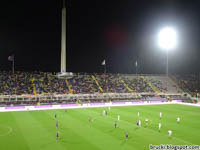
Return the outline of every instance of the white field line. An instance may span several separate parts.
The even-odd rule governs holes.
[[[133,104],[129,102],[125,103],[127,104],[117,104],[113,105],[110,103],[105,103],[105,105],[94,105],[86,104],[82,106],[78,106],[64,107],[60,105],[52,105],[52,107],[42,108],[36,108],[33,106],[25,106],[25,109],[5,109],[5,107],[0,107],[0,112],[5,112],[22,111],[29,111],[44,110],[61,109],[71,109],[84,108],[88,108],[105,107],[110,107],[108,106],[112,107],[127,106],[135,106],[152,105],[158,105],[173,104],[177,104],[193,106],[200,107],[200,104],[183,103],[181,102],[168,102],[152,103],[145,103]]]
[[[11,127],[7,126],[3,127],[5,126],[2,126],[3,128],[7,128],[9,130],[7,132],[0,134],[0,136],[5,136],[11,133],[13,129]],[[1,129],[1,126],[0,127]]]

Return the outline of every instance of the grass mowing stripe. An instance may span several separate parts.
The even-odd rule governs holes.
[[[104,133],[105,128],[100,128],[102,129],[97,128],[97,126],[91,122],[91,123],[88,122],[87,117],[88,116],[82,114],[80,117],[80,112],[76,110],[70,113],[72,114],[67,116],[69,120],[73,122],[73,124],[69,125],[73,127],[69,129],[75,131],[73,132],[77,132],[81,135],[84,136],[85,139],[87,139],[87,141],[93,144],[97,147],[103,150],[108,149],[119,149],[120,145],[120,143],[125,142],[124,136],[120,141],[111,135],[105,132]],[[127,145],[125,145],[123,146],[127,149],[133,149],[134,148]],[[74,126],[73,126],[74,124],[78,125],[76,129]],[[83,111],[81,112],[87,113],[87,110]],[[77,130],[78,127],[79,130]],[[112,145],[109,144],[113,143],[112,144]]]
[[[98,149],[94,144],[87,140],[84,136],[80,134],[80,127],[78,127],[83,125],[79,123],[80,124],[73,123],[75,122],[71,120],[75,118],[71,118],[69,114],[70,113],[66,113],[59,111],[52,113],[53,112],[49,111],[47,112],[49,116],[54,116],[55,113],[57,114],[57,118],[59,125],[58,129],[60,132],[60,137],[59,142],[67,147],[71,149],[89,149],[87,148],[94,149]],[[78,140],[75,140],[73,139],[77,139]],[[72,109],[71,111],[73,111]],[[87,135],[86,133],[85,135]],[[99,150],[101,150],[100,148]]]
[[[136,138],[138,142],[137,141],[135,144],[134,142],[134,146],[135,148],[136,144],[137,143],[140,145],[139,140],[140,142],[140,139],[144,141],[144,140],[147,141],[151,142],[151,143],[154,141],[150,141],[152,140],[148,138],[148,135],[147,138],[144,139],[145,136],[144,136],[139,133],[137,132],[139,131],[133,132],[135,129],[138,129],[136,125],[132,123],[128,122],[130,121],[124,120],[120,120],[120,122],[122,125],[121,124],[119,128],[124,131],[122,134],[123,136],[124,134],[124,133],[126,130],[124,128],[128,129],[130,134],[134,138],[133,142]],[[110,116],[108,116],[104,118],[112,118],[110,119],[108,120],[110,121],[111,119],[115,120],[111,117],[113,116],[108,115]],[[158,133],[158,132],[159,131],[155,132]],[[91,108],[90,110],[92,110]],[[125,124],[126,122],[126,126]],[[118,128],[117,130],[119,130]],[[155,134],[154,132],[153,134]]]
[[[7,113],[0,113],[0,117],[2,122],[1,121],[1,125],[0,130],[1,130],[3,126],[5,127],[9,126],[8,127],[12,128],[12,132],[10,132],[10,133],[0,137],[0,149],[5,150],[12,150],[18,148],[22,150],[28,150],[30,148],[26,141],[26,140],[22,132],[20,125],[18,123],[17,119],[14,114],[14,112],[11,112]],[[8,121],[8,122],[5,121],[9,120]]]
[[[19,117],[20,111],[17,115],[19,121],[18,121],[22,129],[22,132],[25,136],[31,148],[30,149],[36,150],[34,149],[41,150],[52,149],[58,148],[62,150],[65,149],[65,148],[60,145],[60,144],[56,142],[55,137],[55,135],[51,135],[51,131],[50,133],[47,127],[46,129],[43,125],[43,122],[39,121],[36,116],[40,116],[41,120],[45,120],[45,124],[48,124],[48,119],[46,119],[46,116],[42,113],[44,112],[31,112],[23,113],[23,118],[21,117]],[[29,121],[24,121],[24,119],[27,120]]]
[[[189,121],[185,121],[187,117],[183,117],[185,118],[184,121],[183,120],[181,124],[183,125],[178,125],[176,121],[176,116],[174,116],[174,113],[171,113],[170,108],[174,106],[171,105],[168,105],[169,108],[168,108],[166,113],[166,109],[165,111],[161,111],[165,114],[167,114],[166,116],[164,115],[165,116],[161,119],[162,120],[156,119],[164,125],[168,124],[167,125],[168,129],[175,129],[177,132],[177,129],[183,130],[183,127],[187,127],[184,125],[186,125],[185,123],[187,122],[191,125],[189,126],[193,125],[193,122]],[[191,131],[189,127],[187,130],[185,130],[184,134],[188,134],[187,135],[191,134]],[[183,107],[179,105],[177,105],[176,108],[177,110],[179,107]],[[187,142],[191,144],[194,142],[188,141]],[[156,114],[159,114],[160,109],[157,113],[156,111]],[[179,137],[176,137],[181,140],[183,140]],[[143,120],[147,117],[145,117],[141,119],[144,119]],[[150,111],[156,110],[154,109]],[[175,127],[180,126],[177,128]],[[154,113],[151,114],[154,115]],[[181,134],[181,133],[182,132],[178,133]],[[139,117],[141,118],[141,116]],[[188,118],[190,118],[189,116]],[[169,109],[169,112],[168,110]],[[167,134],[167,131],[166,132]],[[175,133],[176,135],[176,132]]]
[[[67,121],[66,126],[68,126],[69,130],[74,132],[80,136],[82,136],[86,140],[88,141],[84,143],[88,144],[86,143],[92,143],[90,144],[97,146],[95,147],[99,147],[99,144],[100,144],[101,147],[102,147],[103,143],[100,143],[98,143],[102,141],[102,139],[100,140],[97,139],[102,137],[104,136],[99,136],[99,134],[101,135],[102,133],[97,133],[97,131],[92,132],[93,130],[89,123],[88,125],[87,119],[84,120],[87,122],[85,122],[78,117],[80,117],[80,113],[79,111],[77,116],[76,112],[77,114],[77,110],[70,110],[68,114],[66,115],[64,120]],[[96,139],[98,140],[95,140],[95,143],[93,142],[95,138]],[[87,147],[91,149],[93,147]],[[101,149],[103,149],[101,148],[99,148]],[[82,118],[82,115],[81,116]],[[63,119],[62,120],[63,122]]]
[[[180,115],[184,112],[188,114],[188,115],[199,116],[200,116],[200,114],[196,113],[197,110],[197,113],[200,109],[199,107],[188,106],[184,107],[186,105],[179,105],[175,104],[173,105],[166,105],[166,107],[161,107],[161,105],[158,105],[158,107],[151,107],[154,109],[160,109],[160,111],[167,110],[170,108],[170,112],[178,113]],[[192,109],[193,111],[190,110]]]
[[[177,136],[176,139],[178,141],[180,142],[181,141],[181,142],[184,142],[184,144],[194,144],[188,141],[186,141],[179,138]],[[119,108],[117,110],[118,112],[117,114],[120,114],[121,116],[125,116],[123,113],[124,113],[124,111],[121,111]],[[160,133],[159,134],[157,128],[146,128],[150,130],[153,130],[154,132],[158,133],[159,135]],[[167,130],[165,130],[166,131],[165,134],[163,134],[163,136],[166,136],[166,139],[168,136],[167,136]],[[124,120],[124,119],[122,119],[120,120],[120,123],[121,121],[128,121],[129,122],[128,120]],[[126,107],[127,110],[128,108],[133,108],[133,107]],[[142,119],[144,120],[145,118]],[[129,112],[128,110],[127,112]],[[123,115],[121,115],[122,113]],[[127,117],[130,118],[130,117]],[[141,119],[141,116],[140,119]],[[176,121],[175,121],[176,124]],[[125,113],[127,113],[125,112]],[[125,108],[125,107],[124,107]],[[112,109],[113,110],[113,109]],[[126,115],[127,116],[127,115]],[[135,125],[135,124],[134,124]]]
[[[48,111],[38,111],[40,112],[36,112],[32,115],[33,119],[41,125],[41,128],[45,130],[45,133],[43,133],[47,135],[43,135],[40,137],[45,138],[46,142],[45,144],[41,144],[40,146],[41,150],[45,149],[50,150],[48,149],[52,150],[57,149],[62,150],[66,149],[66,145],[62,145],[64,144],[61,142],[56,141],[56,121],[53,117],[53,114],[51,117],[48,113]],[[43,140],[42,138],[41,141]]]
[[[193,110],[194,107],[190,106],[189,107],[181,105],[166,105],[166,107],[159,106],[162,108],[163,116],[162,122],[166,125],[167,124],[169,128],[174,129],[175,132],[174,132],[179,139],[188,139],[186,140],[190,143],[194,143],[198,144],[199,143],[198,140],[200,138],[200,135],[196,135],[196,132],[199,131],[199,123],[200,125],[199,116],[200,118],[199,108],[196,108]],[[176,117],[179,116],[181,117],[181,122],[179,126],[177,126]],[[153,110],[157,110],[159,109],[154,107],[156,106],[152,107]],[[188,111],[178,111],[178,110],[182,110],[185,109]],[[199,138],[192,138],[190,137],[199,137]],[[194,113],[188,113],[189,111]],[[159,110],[160,112],[160,107]],[[173,109],[174,111],[172,111]],[[175,111],[176,109],[177,111]],[[185,136],[186,135],[188,136]]]
[[[153,105],[151,106],[142,106],[120,107],[111,107],[111,111],[109,111],[105,108],[72,109],[69,109],[66,113],[62,110],[35,111],[29,112],[14,112],[14,117],[8,113],[0,113],[0,125],[10,126],[13,128],[13,132],[3,138],[0,136],[0,149],[8,148],[8,150],[23,150],[34,149],[51,150],[55,149],[60,150],[66,149],[73,150],[85,149],[90,150],[102,150],[106,149],[125,150],[132,150],[149,149],[149,144],[195,144],[199,145],[200,133],[199,127],[200,125],[200,109],[195,107],[180,105]],[[54,117],[55,112],[57,115],[57,119],[59,123],[59,128],[57,129],[61,132],[59,141],[55,143],[56,121]],[[138,110],[140,113],[140,118],[142,121],[142,127],[138,128],[135,121],[138,119],[137,114]],[[120,120],[116,131],[114,127],[114,122],[117,118],[118,113],[120,116]],[[144,128],[144,122],[145,118],[152,120],[152,123],[148,126]],[[108,116],[101,117],[101,115],[104,109],[108,111]],[[167,132],[170,128],[173,132],[172,137],[168,138]],[[163,127],[160,133],[158,131],[158,122],[162,123]],[[129,137],[128,141],[125,141],[125,132],[127,129],[129,133]],[[181,117],[181,123],[177,125],[176,119],[177,115]],[[14,147],[9,145],[10,140],[18,145]],[[163,111],[163,118],[159,120],[159,112]],[[88,122],[88,117],[91,117],[95,120],[92,122]],[[0,133],[7,130],[0,127]],[[27,143],[26,147],[23,143]],[[15,118],[17,118],[17,124],[15,119]],[[5,148],[2,148],[3,144]]]
[[[121,122],[118,122],[118,126],[115,130],[114,126],[114,122],[116,119],[110,115],[102,117],[101,118],[99,121],[98,119],[98,123],[94,122],[96,127],[97,126],[99,127],[97,128],[102,128],[102,126],[106,129],[100,131],[107,133],[112,134],[113,137],[119,139],[117,140],[122,141],[119,143],[123,143],[120,145],[124,145],[125,144],[130,146],[128,147],[133,147],[130,149],[140,149],[141,144],[135,140],[135,133],[130,132],[133,131],[135,128],[132,127],[133,124],[126,125]],[[128,142],[124,142],[125,140],[125,133],[128,129],[129,133],[129,137]],[[87,110],[94,111],[98,114],[100,113],[95,111],[98,109],[89,109]],[[90,114],[93,112],[88,113]],[[135,124],[134,126],[136,127]],[[119,125],[120,124],[122,125]]]

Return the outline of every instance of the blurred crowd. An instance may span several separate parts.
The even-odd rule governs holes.
[[[135,92],[139,93],[144,92],[153,92],[153,89],[147,84],[148,83],[144,81],[140,76],[135,76],[137,77],[130,79],[132,78],[124,77],[123,79],[130,89],[131,89]]]
[[[60,79],[50,73],[42,72],[16,72],[13,75],[12,72],[4,71],[0,71],[0,95],[21,95],[28,94],[32,95],[43,94],[81,94],[104,93],[130,93],[154,92],[152,88],[151,84],[155,87],[161,92],[167,92],[166,86],[163,82],[158,79],[154,78],[150,78],[149,80],[145,80],[140,76],[129,76],[117,74],[87,74],[83,75],[77,74],[72,77],[73,78],[67,79]],[[200,79],[198,75],[175,75],[177,82],[180,87],[186,91],[195,92],[200,92]]]
[[[32,74],[32,79],[31,79],[33,83],[33,89],[35,86],[36,93],[39,94],[48,94],[46,93],[55,94],[67,94],[68,92],[68,88],[64,79],[59,79],[54,76],[46,74],[47,73],[40,72],[42,73],[36,74]]]
[[[181,89],[183,89],[184,92],[189,92],[192,96],[196,96],[196,94],[200,92],[200,75],[198,74],[186,74],[184,75],[175,75],[176,80]]]
[[[83,94],[87,94],[87,93],[89,94],[99,92],[99,89],[97,85],[93,79],[92,79],[91,75],[75,75],[73,78],[69,79],[68,80],[69,84],[71,85],[72,91],[74,94],[78,94],[82,93]]]
[[[101,87],[102,87],[103,91],[103,92],[108,93],[128,93],[131,91],[128,91],[128,90],[123,83],[120,78],[120,75],[114,74],[116,75],[112,74],[104,74],[100,75],[96,75],[96,78]]]
[[[0,94],[7,95],[17,95],[28,94],[32,94],[33,92],[33,90],[30,79],[31,78],[31,74],[27,72],[17,72],[14,74],[11,73],[13,72],[3,71],[1,72],[0,73]]]
[[[154,86],[161,92],[167,92],[167,85],[164,85],[162,81],[161,80],[157,80],[157,79],[152,78],[150,79],[149,80],[153,86]]]

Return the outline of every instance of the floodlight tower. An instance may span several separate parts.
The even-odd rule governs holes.
[[[168,90],[168,71],[169,73],[168,68],[168,55],[169,51],[174,50],[175,47],[177,43],[177,37],[176,32],[173,28],[169,27],[166,27],[162,29],[159,33],[158,37],[159,41],[158,40],[160,48],[166,51],[167,57],[166,69],[167,83],[167,92]]]
[[[61,32],[61,72],[66,72],[66,11],[65,0],[63,0],[62,16]]]

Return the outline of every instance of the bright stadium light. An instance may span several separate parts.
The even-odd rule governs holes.
[[[158,40],[159,44],[160,48],[161,48],[168,51],[174,49],[176,47],[177,41],[177,37],[176,32],[173,28],[169,27],[165,27],[167,28],[164,28],[160,31],[158,36],[159,40],[159,42]]]
[[[169,51],[174,49],[176,47],[177,43],[177,36],[176,32],[173,28],[169,27],[166,27],[164,28],[160,31],[158,35],[158,39],[159,47],[164,50],[166,51],[167,55],[166,71],[167,81],[167,92],[168,90],[168,53]]]

